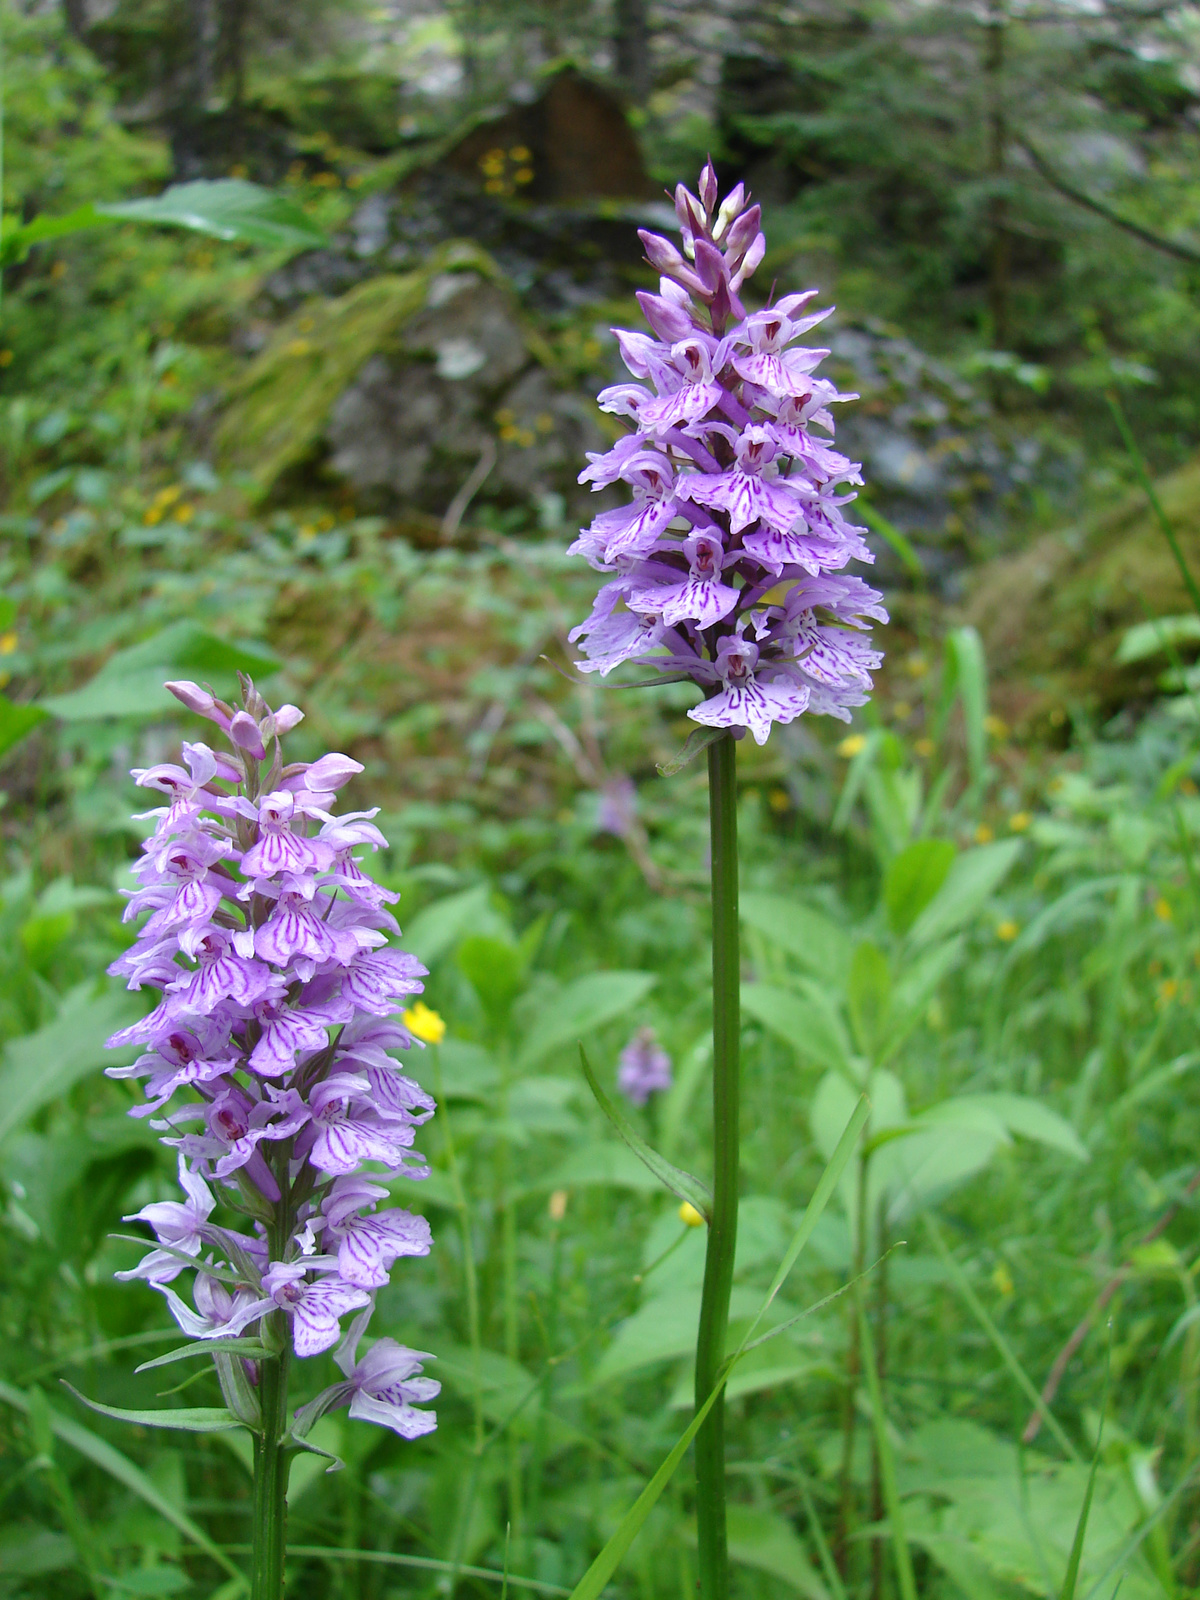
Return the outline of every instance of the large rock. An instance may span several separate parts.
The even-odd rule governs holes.
[[[1070,708],[1083,705],[1102,713],[1153,696],[1167,660],[1165,654],[1125,666],[1116,657],[1126,630],[1152,616],[1185,615],[1192,607],[1174,556],[1144,491],[1121,494],[1114,506],[1076,525],[1043,536],[1018,555],[989,563],[975,575],[963,616],[980,630],[986,646],[995,699],[1001,715],[1019,727],[1035,728],[1044,720],[1061,727]],[[1200,459],[1159,480],[1157,494],[1192,573],[1200,577]],[[1189,659],[1196,647],[1180,644],[1180,652]]]
[[[522,315],[514,296],[489,256],[461,242],[442,249],[418,272],[375,276],[336,299],[313,299],[280,324],[233,393],[218,432],[218,447],[226,463],[250,473],[261,494],[272,493],[292,473],[317,466],[350,484],[361,507],[444,516],[469,478],[481,498],[535,504],[551,493],[578,505],[587,498],[574,481],[586,450],[602,448],[604,439],[594,408],[562,381],[546,346]]]

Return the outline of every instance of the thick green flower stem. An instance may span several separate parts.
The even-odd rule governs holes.
[[[711,848],[713,996],[713,1093],[714,1199],[708,1239],[696,1358],[696,1405],[701,1406],[715,1386],[724,1360],[737,1232],[739,1154],[739,963],[736,743],[728,734],[708,747]],[[714,1404],[695,1441],[698,1554],[702,1600],[728,1600],[725,1482],[724,1396]]]
[[[278,1357],[261,1361],[259,1395],[262,1417],[262,1433],[255,1438],[252,1544],[253,1548],[251,1600],[283,1600],[284,1590],[287,1510],[286,1496],[290,1454],[281,1442],[288,1428],[287,1399],[290,1352],[286,1345]]]

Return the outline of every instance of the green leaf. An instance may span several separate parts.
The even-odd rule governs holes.
[[[64,1380],[59,1381],[79,1401],[93,1411],[115,1420],[147,1427],[180,1430],[201,1433],[212,1433],[245,1426],[226,1407],[135,1410],[110,1407],[90,1399]]]
[[[915,945],[929,944],[956,931],[974,919],[1014,864],[1021,847],[1020,839],[1010,839],[978,847],[959,856],[950,867],[942,887],[918,917],[911,930],[911,939]]]
[[[9,1579],[36,1577],[46,1573],[64,1570],[76,1565],[77,1555],[73,1542],[64,1535],[47,1529],[15,1525],[0,1531],[0,1578]]]
[[[55,1436],[77,1451],[142,1500],[203,1551],[244,1588],[249,1588],[242,1575],[224,1552],[131,1461],[113,1446],[73,1420],[47,1407],[50,1425]],[[28,1415],[32,1407],[30,1395],[0,1380],[0,1400]]]
[[[514,945],[489,936],[474,934],[463,940],[457,952],[458,963],[494,1024],[502,1022],[507,1016],[525,981],[525,964],[518,949]]]
[[[741,985],[741,1004],[743,1012],[755,1018],[787,1042],[802,1056],[820,1065],[842,1071],[848,1070],[852,1050],[840,1021],[832,1011],[813,1000],[771,985],[754,983]]]
[[[54,1019],[36,1032],[9,1040],[0,1059],[0,1141],[53,1100],[67,1093],[78,1081],[116,1059],[105,1050],[104,1039],[133,1020],[137,1013],[136,1005],[124,991],[112,990],[96,996],[94,983],[86,982],[67,992]]]
[[[46,240],[108,224],[110,220],[89,203],[61,216],[41,216],[29,223],[4,232],[0,249],[0,268],[12,265],[24,260],[33,245]]]
[[[872,1062],[879,1057],[886,1037],[890,1009],[891,977],[886,957],[873,942],[866,940],[857,945],[853,956],[847,994],[848,1009],[856,1041],[861,1052]]]
[[[884,880],[883,899],[890,928],[897,935],[905,935],[941,888],[956,856],[955,846],[946,840],[926,839],[911,844],[892,860]]]
[[[1090,1161],[1090,1154],[1073,1127],[1058,1113],[1033,1098],[1010,1093],[996,1092],[976,1095],[957,1096],[936,1110],[952,1121],[956,1107],[960,1113],[977,1106],[995,1115],[1009,1131],[1062,1152],[1079,1161]]]
[[[242,179],[198,180],[170,187],[155,197],[95,207],[100,217],[176,226],[230,241],[240,241],[272,248],[308,249],[321,247],[329,242],[303,210],[286,197]]]
[[[146,1598],[179,1594],[192,1587],[192,1582],[187,1573],[175,1566],[160,1563],[150,1567],[132,1568],[117,1576],[105,1578],[105,1582],[110,1585],[120,1594]]]
[[[729,736],[729,730],[724,727],[711,727],[702,725],[692,730],[686,742],[676,756],[664,763],[657,764],[657,770],[662,777],[670,777],[676,775],[685,768],[700,754],[707,748],[721,739]]]
[[[850,1157],[869,1111],[869,1103],[863,1096],[819,1182],[798,1229],[751,1327],[714,1387],[685,1430],[570,1595],[570,1600],[598,1600],[677,1470],[697,1432],[721,1394],[725,1382],[741,1356],[750,1348],[749,1340],[769,1308],[824,1211]]]
[[[712,1214],[712,1192],[708,1185],[693,1175],[676,1167],[657,1152],[637,1133],[605,1093],[595,1076],[581,1044],[579,1054],[583,1072],[595,1099],[623,1141],[652,1174],[676,1197],[690,1204],[709,1222]]]
[[[15,703],[0,693],[0,756],[20,742],[37,726],[48,718],[49,713],[38,706]]]
[[[942,705],[939,720],[943,725],[956,694],[961,701],[965,728],[969,772],[973,785],[982,780],[986,757],[987,734],[985,726],[987,711],[986,661],[982,641],[976,629],[969,625],[952,629],[946,639]]]
[[[747,891],[740,896],[739,912],[742,920],[761,933],[770,941],[797,958],[804,966],[840,985],[845,979],[851,958],[851,942],[844,930],[829,917],[796,899],[775,894]]]
[[[70,693],[46,698],[39,704],[46,711],[66,721],[84,721],[116,716],[159,717],[179,711],[178,704],[163,686],[167,680],[188,675],[212,683],[219,693],[233,693],[238,671],[262,678],[280,669],[280,659],[260,644],[228,642],[188,621],[181,621],[134,645],[115,653],[89,683]]]
[[[405,928],[405,948],[411,950],[427,965],[431,965],[456,944],[468,931],[473,933],[499,931],[499,920],[489,907],[491,891],[487,884],[481,884],[455,894],[439,899],[416,915]]]
[[[1180,643],[1200,640],[1200,617],[1193,613],[1163,617],[1140,623],[1126,630],[1114,659],[1119,664],[1132,664],[1167,650]]]
[[[866,500],[860,490],[855,503],[855,512],[860,514],[871,530],[880,534],[893,550],[911,576],[920,584],[924,581],[925,575],[922,563],[911,543],[903,532]]]
[[[139,1373],[185,1360],[223,1352],[238,1355],[248,1359],[264,1359],[273,1354],[257,1339],[246,1337],[197,1341],[174,1349],[159,1357],[143,1363],[134,1370]]]
[[[632,1011],[657,982],[656,976],[648,973],[623,971],[600,971],[576,980],[548,999],[545,1008],[530,1030],[519,1052],[517,1066],[520,1072],[533,1067],[552,1051],[568,1043],[573,1044],[602,1025]]]
[[[660,1181],[642,1162],[627,1145],[610,1140],[596,1140],[576,1149],[557,1167],[529,1187],[538,1191],[562,1188],[607,1187],[622,1188],[640,1192],[659,1193]]]
[[[767,1573],[811,1600],[828,1600],[828,1591],[810,1564],[803,1543],[790,1523],[775,1512],[739,1505],[730,1505],[727,1509],[728,1552],[731,1560]],[[693,1547],[696,1541],[694,1529],[690,1525],[686,1537]]]

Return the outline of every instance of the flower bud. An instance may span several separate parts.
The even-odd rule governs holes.
[[[694,331],[691,319],[683,309],[666,300],[643,291],[638,291],[636,297],[652,329],[664,341],[673,344],[686,337]]]
[[[341,753],[333,752],[322,757],[308,768],[304,782],[306,788],[313,791],[336,790],[340,788],[354,776],[364,771],[362,764]]]
[[[716,174],[710,156],[700,174],[700,196],[708,216],[712,217],[718,198],[718,183]]]
[[[761,223],[761,206],[755,205],[738,217],[731,226],[726,244],[726,251],[732,263],[740,259],[760,229]]]
[[[213,721],[227,731],[232,714],[232,709],[217,699],[211,692],[188,680],[178,680],[165,683],[164,687],[188,709],[201,716]]]
[[[273,719],[275,736],[281,737],[295,728],[304,717],[304,712],[292,704],[286,704],[275,710]]]
[[[697,270],[704,284],[705,291],[710,295],[723,283],[727,280],[727,272],[724,257],[719,249],[705,239],[699,238],[696,242],[696,264]]]
[[[730,224],[742,211],[748,196],[743,184],[739,183],[730,193],[720,207],[712,232],[715,241],[720,241]]]
[[[239,711],[232,717],[228,730],[229,736],[233,743],[256,759],[261,761],[265,756],[265,747],[257,722],[247,711]]]

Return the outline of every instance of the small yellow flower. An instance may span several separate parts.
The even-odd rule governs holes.
[[[566,1212],[570,1193],[564,1189],[557,1189],[550,1194],[548,1208],[550,1220],[557,1223],[562,1221]]]
[[[10,365],[14,357],[14,353],[11,349],[7,349],[0,350],[0,367],[6,367]]]
[[[1001,740],[1007,737],[1009,732],[1008,725],[1000,718],[994,714],[990,714],[983,719],[983,726],[986,732],[994,739]]]
[[[892,707],[893,713],[897,720],[904,721],[912,714],[912,706],[907,700],[897,700]]]
[[[976,829],[974,835],[975,842],[982,845],[991,842],[995,837],[993,829],[987,823],[981,823]]]
[[[182,523],[186,522],[194,515],[194,509],[190,504],[182,503],[176,507],[173,515],[175,521]]]
[[[927,759],[935,753],[935,743],[931,738],[923,737],[915,741],[913,747],[915,753],[923,759]]]
[[[1009,817],[1009,829],[1014,832],[1022,832],[1028,829],[1032,821],[1032,816],[1027,812],[1021,811]]]
[[[522,163],[526,163],[532,160],[532,155],[528,148],[522,145],[519,145],[510,149],[509,155],[514,162]]]
[[[1195,797],[1200,790],[1194,780],[1189,777],[1184,777],[1179,784],[1179,792],[1189,797]],[[0,353],[1,360],[3,353]]]
[[[402,1021],[412,1034],[426,1043],[437,1044],[441,1042],[446,1032],[446,1024],[440,1015],[425,1005],[424,1001],[418,1001],[412,1008],[403,1012]]]
[[[861,752],[865,747],[867,742],[865,736],[861,734],[852,734],[841,740],[837,747],[837,753],[844,758],[849,759]]]
[[[1014,1284],[1008,1268],[1004,1262],[999,1262],[991,1275],[993,1283],[1002,1296],[1007,1297],[1014,1293]]]
[[[996,926],[996,937],[1004,942],[1011,942],[1016,939],[1020,931],[1017,923],[1010,919],[1005,919]]]
[[[1154,908],[1155,915],[1161,920],[1168,922],[1174,919],[1172,909],[1168,901],[1164,898],[1160,897],[1156,902]],[[0,641],[0,648],[3,648],[3,641]]]
[[[929,671],[929,663],[922,653],[918,652],[911,655],[906,659],[904,664],[906,672],[915,679],[923,678]]]
[[[0,636],[0,654],[7,655],[11,654],[17,650],[19,642],[19,635],[14,631],[9,631]]]
[[[781,814],[789,810],[791,806],[791,799],[787,791],[780,788],[774,788],[768,792],[768,805],[773,812]]]
[[[703,1216],[690,1202],[684,1201],[679,1208],[678,1214],[681,1220],[686,1226],[694,1228],[705,1226],[705,1220]]]
[[[288,342],[284,348],[284,354],[291,357],[302,357],[311,353],[312,347],[310,340],[302,338],[296,338]]]
[[[1178,981],[1172,977],[1161,981],[1158,986],[1158,1001],[1160,1006],[1168,1004],[1176,997],[1179,989]]]

